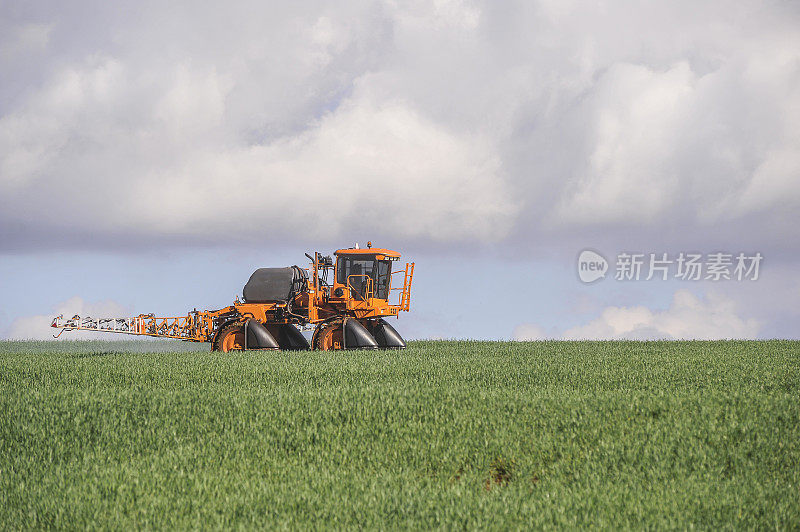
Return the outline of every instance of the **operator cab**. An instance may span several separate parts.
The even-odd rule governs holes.
[[[399,259],[400,254],[395,251],[379,248],[369,248],[363,249],[352,248],[336,250],[336,274],[335,281],[338,289],[334,292],[339,292],[338,288],[343,288],[342,293],[349,288],[350,295],[355,299],[362,300],[373,298],[388,300],[390,290],[391,264]]]

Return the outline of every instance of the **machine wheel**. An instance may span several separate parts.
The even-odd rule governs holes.
[[[245,335],[243,325],[237,323],[229,325],[223,328],[215,337],[212,350],[217,351],[228,352],[236,350],[243,350],[245,346]]]
[[[319,324],[316,328],[312,336],[312,349],[317,350],[334,350],[343,348],[342,323],[342,319],[336,319]]]
[[[344,317],[346,318],[336,318],[318,325],[312,337],[312,345],[315,350],[363,349],[378,349],[379,345],[371,334],[361,322],[354,318]]]

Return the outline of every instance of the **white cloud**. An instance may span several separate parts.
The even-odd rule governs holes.
[[[720,234],[748,238],[743,247],[753,248],[762,228],[791,235],[800,219],[800,196],[795,182],[800,156],[800,18],[793,4],[659,3],[590,5],[566,2],[520,4],[443,0],[435,2],[346,3],[296,6],[245,2],[220,8],[177,3],[133,12],[113,4],[100,10],[79,3],[19,17],[19,24],[4,23],[0,46],[14,50],[15,61],[1,64],[0,111],[0,222],[4,237],[0,248],[51,246],[45,235],[57,235],[61,245],[99,245],[134,238],[154,246],[172,243],[260,242],[290,235],[294,242],[339,238],[362,229],[366,218],[381,236],[404,241],[477,243],[537,232],[560,243],[562,235],[600,231],[626,241],[632,229],[654,240],[702,225],[711,247]],[[735,224],[744,220],[752,230],[744,233]]]
[[[544,328],[534,324],[520,324],[513,329],[512,338],[517,341],[534,341],[547,339],[554,337],[546,332]]]
[[[621,307],[611,306],[604,308],[598,317],[585,324],[568,329],[560,336],[564,339],[632,339],[636,340],[653,339],[747,339],[756,338],[761,328],[761,323],[754,319],[740,317],[736,303],[722,294],[711,293],[700,299],[685,288],[675,291],[671,305],[665,310],[652,310],[644,306]],[[524,324],[517,327],[513,333],[516,340],[542,339],[544,330],[533,324]]]
[[[585,175],[579,179],[573,192],[563,200],[557,212],[561,221],[585,224],[609,222],[623,222],[652,221],[670,208],[675,200],[680,176],[672,161],[674,147],[680,144],[686,118],[690,111],[691,94],[696,80],[687,62],[681,62],[662,72],[639,65],[618,63],[612,66],[597,83],[594,98],[586,112],[594,133],[593,145],[586,161]]]
[[[483,239],[507,231],[516,208],[509,191],[498,179],[499,163],[490,144],[478,136],[452,133],[423,117],[404,101],[374,102],[359,92],[302,134],[260,146],[244,147],[210,153],[199,153],[165,176],[160,172],[152,174],[152,185],[130,206],[145,223],[189,230],[199,224],[209,231],[230,231],[257,236],[265,225],[275,228],[302,228],[306,236],[333,237],[368,220],[379,220],[393,236],[424,238],[435,240]],[[240,220],[208,214],[239,211],[250,220],[244,227]],[[194,201],[177,209],[171,203],[175,196],[194,195]],[[172,184],[169,194],[163,195],[156,184],[166,178]]]
[[[758,166],[739,199],[739,207],[746,212],[758,212],[777,205],[794,207],[800,203],[800,186],[798,186],[798,177],[800,177],[800,146],[787,146],[781,149],[767,153],[764,160]],[[800,117],[796,123],[800,132]]]
[[[0,43],[0,61],[10,61],[28,54],[38,54],[44,52],[49,42],[52,25],[44,24],[26,23],[13,28]]]
[[[51,314],[29,316],[16,318],[11,324],[7,335],[7,339],[26,340],[32,339],[39,340],[52,340],[54,334],[58,334],[59,330],[50,326],[54,317],[62,314],[66,319],[78,314],[82,317],[124,317],[130,314],[122,305],[112,301],[87,302],[79,297],[75,296],[55,306]],[[107,333],[99,333],[84,331],[67,331],[59,338],[72,340],[83,339],[122,339]]]
[[[153,235],[200,235],[217,239],[233,234],[239,239],[262,238],[265,232],[297,232],[304,237],[331,237],[364,225],[365,220],[379,220],[379,231],[393,237],[441,240],[482,240],[507,234],[519,205],[501,178],[500,162],[490,139],[480,134],[453,131],[420,114],[409,101],[377,99],[370,93],[369,78],[357,81],[352,95],[313,122],[302,132],[263,143],[232,143],[224,134],[224,109],[231,83],[213,70],[201,71],[181,66],[147,114],[137,116],[134,129],[117,115],[118,109],[136,102],[136,74],[114,59],[103,59],[62,74],[52,87],[35,96],[27,109],[0,119],[0,137],[5,148],[0,156],[6,215],[22,220],[30,216],[30,202],[48,206],[36,215],[46,224],[69,219],[69,230],[122,232],[131,229]],[[93,123],[81,132],[74,131],[88,115]],[[73,146],[76,134],[85,141]]]

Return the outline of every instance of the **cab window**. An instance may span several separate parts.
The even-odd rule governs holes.
[[[337,283],[344,285],[349,285],[354,290],[350,293],[354,296],[362,298],[366,296],[368,282],[367,277],[371,278],[375,298],[388,299],[391,264],[387,261],[379,261],[372,257],[339,256],[337,266]]]

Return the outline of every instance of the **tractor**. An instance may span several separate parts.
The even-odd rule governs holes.
[[[56,337],[69,330],[86,330],[147,336],[210,343],[212,351],[268,350],[403,349],[406,345],[404,339],[385,319],[409,310],[414,263],[406,263],[404,268],[391,271],[401,255],[396,251],[372,247],[371,241],[366,248],[354,247],[336,250],[332,256],[324,256],[318,252],[306,255],[310,261],[309,267],[259,268],[250,277],[243,289],[241,301],[238,296],[232,305],[218,310],[192,311],[185,316],[159,317],[149,314],[123,318],[95,318],[77,315],[66,319],[61,315],[52,320],[51,326],[62,330]],[[392,278],[397,275],[403,275],[402,286],[393,287]],[[310,343],[300,330],[314,329]]]

